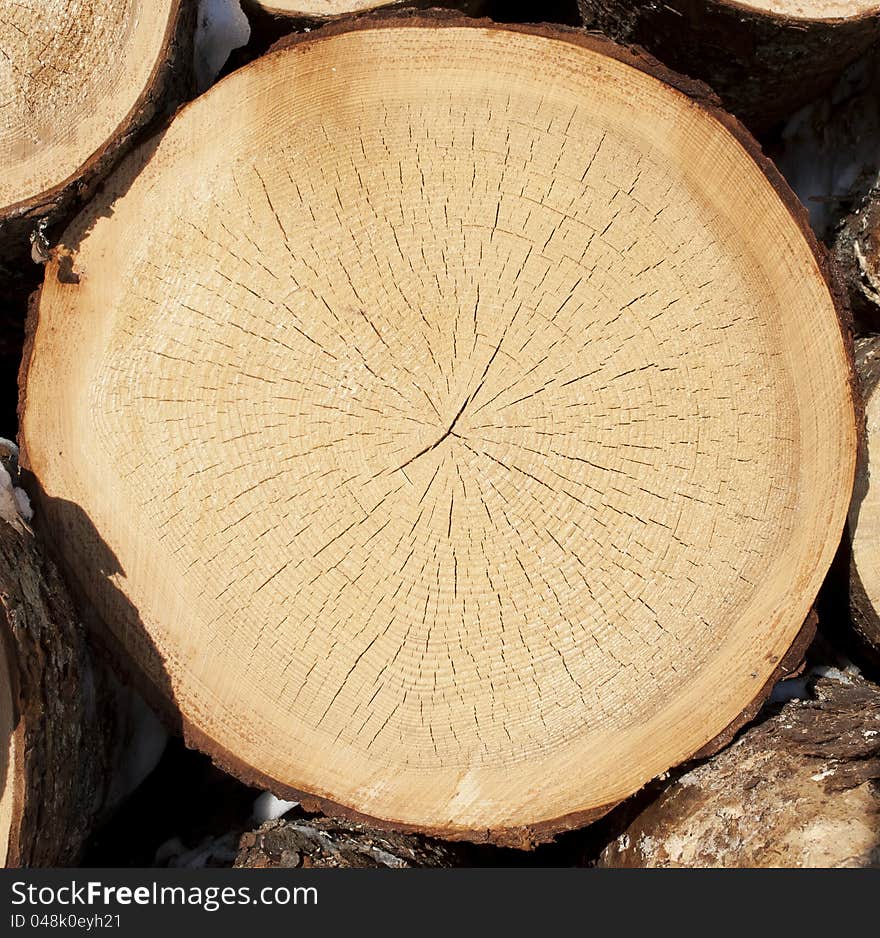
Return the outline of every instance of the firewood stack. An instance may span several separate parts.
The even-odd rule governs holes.
[[[263,55],[257,29],[239,67],[195,98],[193,31],[206,21],[194,2],[98,4],[66,0],[33,8],[0,0],[16,36],[0,40],[0,267],[14,296],[31,280],[36,290],[8,327],[22,332],[17,415],[21,476],[7,472],[2,726],[11,743],[1,810],[9,864],[75,864],[109,800],[88,779],[116,771],[107,719],[86,719],[87,668],[70,668],[59,687],[58,661],[89,660],[141,694],[169,726],[233,777],[300,805],[302,818],[245,834],[237,866],[460,865],[483,855],[454,841],[528,850],[608,816],[603,865],[874,865],[879,855],[863,834],[876,818],[876,754],[849,745],[804,751],[792,743],[785,712],[807,721],[811,740],[838,725],[872,740],[880,632],[880,523],[871,514],[876,338],[861,336],[854,352],[850,292],[871,290],[872,211],[833,257],[815,237],[803,206],[761,148],[797,108],[824,91],[878,36],[880,4],[774,0],[580,4],[585,28],[477,20],[477,4],[442,10],[328,0],[244,4],[245,12],[284,23],[287,34]],[[773,844],[749,835],[751,788],[741,780],[776,753],[797,764],[798,793],[828,837],[807,843],[780,806],[792,788],[764,779],[765,816],[786,827]],[[844,691],[808,674],[780,717],[777,684],[800,673],[816,628],[817,597],[837,556],[820,608],[842,643],[831,651]],[[722,847],[710,828],[713,806],[738,804],[744,831]],[[671,786],[637,816],[617,807],[661,778]],[[68,754],[85,740],[106,759],[100,771]],[[826,770],[849,780],[848,760],[860,760],[850,786],[809,782]],[[45,788],[64,761],[64,799]],[[39,758],[20,754],[38,725]]]

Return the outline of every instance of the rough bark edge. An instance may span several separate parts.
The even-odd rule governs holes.
[[[0,520],[0,552],[5,574],[0,584],[0,632],[9,660],[14,726],[11,742],[16,768],[11,780],[12,812],[6,867],[66,866],[75,863],[94,824],[106,790],[109,770],[109,737],[103,733],[101,685],[96,681],[83,630],[53,562],[43,557],[31,533]]]
[[[808,213],[750,131],[735,117],[723,110],[717,96],[705,83],[675,73],[639,47],[624,47],[600,35],[565,26],[510,24],[468,18],[454,12],[434,9],[428,12],[415,10],[369,13],[331,23],[314,32],[290,34],[273,45],[267,54],[274,55],[320,40],[365,29],[404,27],[459,27],[508,31],[566,42],[606,56],[660,80],[717,120],[755,161],[790,214],[812,254],[835,309],[847,363],[849,389],[855,415],[855,429],[861,454],[865,446],[863,407],[855,368],[849,299],[836,262],[818,240],[810,227]],[[427,827],[366,815],[321,795],[302,791],[278,782],[232,754],[175,710],[173,696],[164,697],[161,689],[127,659],[123,647],[109,629],[98,625],[98,639],[116,664],[174,732],[182,732],[186,745],[207,754],[218,767],[247,785],[266,789],[282,799],[301,802],[305,809],[346,818],[376,827],[455,841],[460,840],[530,850],[564,832],[579,829],[597,821],[627,799],[617,801],[530,824],[507,828]],[[728,727],[680,764],[685,765],[721,751],[760,710],[776,682],[797,669],[816,630],[816,616],[812,609],[785,655],[761,690]],[[23,416],[27,398],[27,378],[39,316],[40,289],[30,297],[22,362],[19,377],[19,418]],[[30,468],[23,438],[20,457],[22,467]]]
[[[26,258],[30,251],[30,236],[39,221],[46,217],[48,229],[64,221],[69,214],[82,207],[101,181],[139,140],[139,136],[156,118],[160,118],[183,100],[190,97],[194,90],[193,48],[197,9],[197,0],[172,0],[167,27],[160,51],[145,87],[121,122],[104,142],[68,177],[44,192],[8,205],[0,205],[0,257],[10,260]]]
[[[877,332],[880,325],[880,241],[880,182],[875,178],[867,191],[860,192],[853,209],[837,224],[833,237],[833,252],[843,272],[849,293],[857,331],[865,333]],[[863,393],[867,398],[867,391],[874,388],[865,389],[863,377]]]
[[[636,7],[623,0],[576,0],[584,27],[600,30],[620,42],[644,42],[679,69],[713,79],[726,104],[756,129],[767,130],[828,89],[843,70],[880,38],[880,6],[846,17],[822,18],[793,16],[780,12],[759,9],[739,0],[671,0],[671,4],[640,0]],[[780,80],[794,51],[798,78],[788,81]],[[730,39],[722,48],[711,41],[722,35]],[[816,67],[805,74],[803,61],[813,59]],[[699,22],[694,29],[687,20]]]

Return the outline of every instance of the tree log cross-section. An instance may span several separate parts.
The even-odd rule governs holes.
[[[609,42],[573,29],[503,26],[434,14],[365,17],[300,37],[227,78],[180,112],[160,140],[133,152],[54,250],[31,322],[22,389],[22,458],[38,479],[40,515],[72,575],[105,621],[104,637],[182,717],[187,738],[240,777],[304,805],[449,838],[527,845],[588,821],[742,722],[784,668],[838,543],[852,489],[857,438],[851,356],[840,303],[802,209],[748,133],[691,83]]]
[[[586,27],[599,30],[618,40],[642,45],[668,65],[709,83],[731,110],[754,128],[767,128],[827,90],[846,67],[880,38],[880,4],[875,0],[662,0],[577,0]]]
[[[0,0],[0,256],[21,255],[29,250],[28,237],[40,221],[65,208],[99,177],[132,141],[137,130],[145,126],[165,105],[168,94],[189,86],[195,4],[189,0],[75,0]]]
[[[331,21],[347,16],[379,10],[390,10],[396,7],[454,7],[470,14],[485,7],[486,0],[244,0],[245,9],[255,8],[269,14],[294,20],[317,21]]]

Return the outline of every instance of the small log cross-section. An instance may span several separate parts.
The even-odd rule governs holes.
[[[266,13],[295,20],[318,21],[331,21],[351,14],[361,14],[372,11],[405,7],[454,7],[468,13],[473,13],[485,6],[487,0],[244,0],[245,9],[256,7]]]
[[[236,72],[180,112],[159,143],[135,151],[60,241],[29,327],[32,353],[22,388],[23,437],[46,524],[77,581],[106,621],[105,636],[182,715],[188,739],[245,779],[292,799],[442,836],[527,844],[590,820],[741,722],[782,669],[836,549],[850,500],[857,438],[849,349],[821,254],[795,198],[746,132],[684,80],[583,31],[498,25],[427,14],[360,19],[308,35]]]
[[[578,0],[585,27],[599,30],[618,40],[642,45],[668,65],[709,83],[730,109],[754,128],[765,128],[786,117],[827,89],[841,72],[880,37],[880,4],[875,0],[662,0]]]
[[[188,0],[41,0],[34,2],[0,0],[0,256],[19,256],[29,251],[28,238],[40,219],[65,210],[132,142],[133,135],[161,110],[170,91],[184,88],[189,80],[195,3]]]
[[[600,867],[880,867],[880,693],[876,686],[853,676],[843,675],[837,680],[824,678],[815,683],[815,699],[790,701],[778,714],[746,732],[731,748],[679,779],[607,848],[599,862]]]

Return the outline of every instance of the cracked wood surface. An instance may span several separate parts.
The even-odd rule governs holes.
[[[162,139],[132,155],[61,241],[30,325],[32,350],[21,393],[25,455],[41,486],[40,507],[75,577],[105,619],[107,635],[181,714],[187,737],[228,769],[296,801],[301,790],[341,810],[451,837],[530,843],[589,820],[716,738],[761,696],[800,631],[837,543],[851,489],[856,435],[846,337],[820,252],[791,194],[745,132],[682,79],[584,33],[411,15],[372,18],[302,37],[226,79],[179,115]]]

